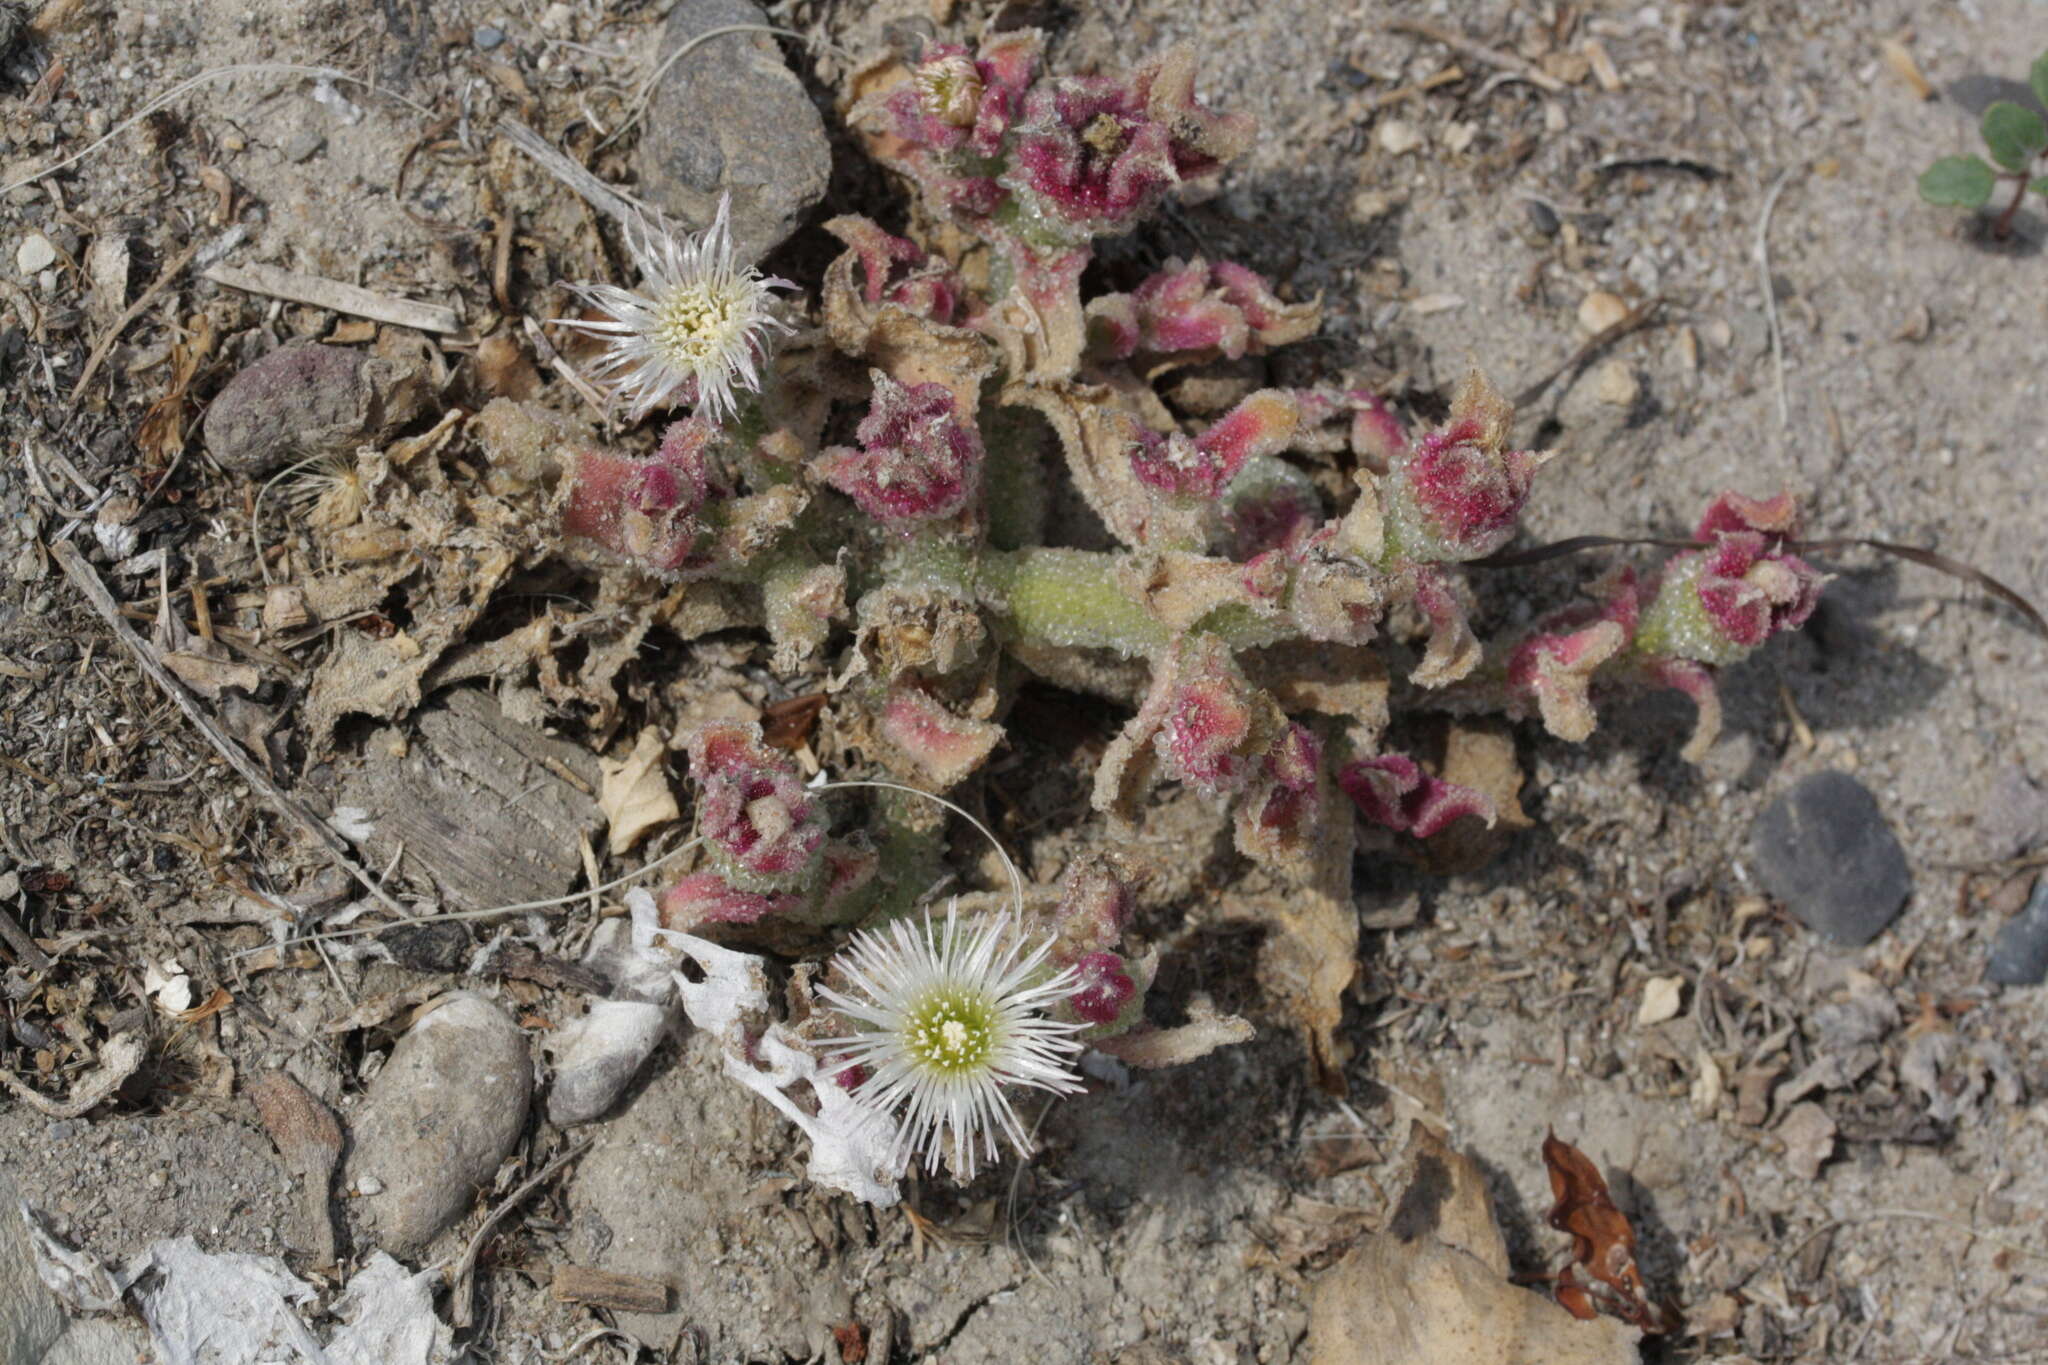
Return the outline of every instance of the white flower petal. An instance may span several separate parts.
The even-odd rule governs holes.
[[[978,1159],[996,1160],[999,1132],[1024,1156],[1030,1142],[1007,1091],[1018,1086],[1069,1094],[1083,1087],[1071,1061],[1084,1047],[1074,1036],[1086,1026],[1053,1021],[1044,1012],[1077,992],[1082,984],[1071,969],[1042,980],[1050,939],[1027,949],[1015,918],[996,916],[962,927],[951,907],[942,928],[900,920],[882,929],[858,934],[834,963],[848,991],[820,986],[818,995],[856,1028],[854,1034],[818,1045],[842,1058],[837,1070],[861,1067],[870,1073],[854,1093],[865,1107],[897,1116],[897,1147],[907,1161],[921,1155],[930,1169],[949,1156],[962,1179],[971,1178]],[[955,1002],[940,1013],[967,1017],[986,1028],[985,1055],[967,1064],[938,1065],[927,1053],[973,1034],[949,1034],[949,1042],[934,1045],[931,1012],[942,1000]],[[944,1030],[961,1028],[957,1016]]]

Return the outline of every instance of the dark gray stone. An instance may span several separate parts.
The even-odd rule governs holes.
[[[1987,982],[1998,985],[2035,986],[2048,979],[2048,874],[2037,878],[2027,905],[2004,925],[1995,936],[1985,975]]]
[[[1762,886],[1808,928],[1842,945],[1859,946],[1870,942],[1898,916],[1911,890],[1911,878],[1904,853],[1871,792],[1848,774],[1829,771],[1803,778],[1762,813],[1753,830],[1754,851]]]
[[[335,346],[301,343],[280,348],[239,372],[212,402],[203,425],[208,450],[228,470],[255,476],[291,461],[317,456],[350,454],[358,444],[379,442],[425,410],[429,387],[423,373],[407,362]]]
[[[709,39],[669,68],[648,104],[638,154],[642,198],[682,223],[698,230],[712,221],[721,192],[731,192],[731,231],[742,261],[756,261],[788,237],[824,195],[831,170],[830,151],[820,114],[768,34],[740,33]],[[663,62],[701,33],[733,25],[767,25],[765,14],[748,0],[681,0],[668,15],[656,61]]]

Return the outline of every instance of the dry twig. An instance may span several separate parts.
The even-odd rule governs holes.
[[[556,1174],[563,1166],[583,1153],[595,1139],[586,1137],[559,1153],[537,1173],[514,1190],[490,1213],[471,1239],[451,1275],[453,1290],[451,1314],[455,1327],[468,1327],[473,1320],[474,1306],[471,1280],[477,1258],[486,1240],[508,1214]]]
[[[1415,35],[1440,43],[1455,52],[1474,61],[1514,75],[1549,93],[1562,93],[1567,88],[1563,82],[1515,56],[1477,43],[1447,28],[1421,20],[1396,17],[1383,22],[1385,31]]]

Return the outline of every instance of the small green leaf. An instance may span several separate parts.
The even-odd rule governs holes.
[[[2048,107],[2048,50],[2044,50],[2033,62],[2029,75],[2029,83],[2036,98],[2044,107]]]
[[[2048,144],[2048,123],[2038,114],[2010,101],[1996,101],[1986,109],[1981,119],[1981,132],[1992,158],[2009,171],[2022,171]]]
[[[2029,182],[2028,189],[2032,192],[2048,198],[2048,176],[2043,176]]]
[[[1918,186],[1921,197],[1929,203],[1974,208],[1982,207],[1989,200],[1996,180],[1992,168],[1977,156],[1954,156],[1941,159],[1928,168],[1919,179]]]

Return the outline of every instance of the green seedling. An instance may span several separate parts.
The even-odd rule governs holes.
[[[1982,209],[1990,202],[2000,181],[2011,184],[2011,195],[1992,226],[1995,238],[2008,239],[2019,205],[2029,191],[2048,198],[2048,122],[2039,113],[2014,102],[2001,100],[1990,105],[1981,116],[1980,130],[1991,161],[1975,155],[1945,157],[1935,162],[1918,178],[1920,197],[1933,204]],[[2048,108],[2048,51],[2043,52],[2030,67],[2029,84],[2038,102]]]

